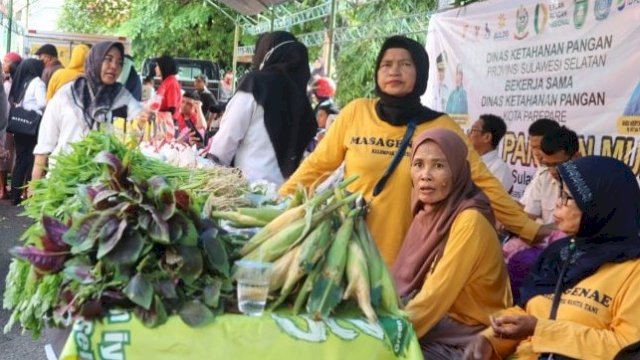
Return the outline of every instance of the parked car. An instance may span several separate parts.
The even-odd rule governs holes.
[[[207,78],[207,88],[219,99],[221,68],[219,64],[206,60],[183,58],[175,58],[178,69],[177,78],[184,92],[194,91],[194,79],[197,75],[204,74]],[[152,74],[154,75],[154,87],[157,89],[161,82],[161,78],[155,75],[155,67],[157,62],[156,58],[148,58],[143,61],[141,72],[141,76],[143,79]]]

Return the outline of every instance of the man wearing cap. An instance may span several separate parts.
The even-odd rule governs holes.
[[[64,67],[62,65],[58,59],[58,54],[57,50],[55,46],[51,44],[45,44],[36,51],[35,55],[44,63],[45,67],[42,75],[42,79],[47,86],[54,72]]]

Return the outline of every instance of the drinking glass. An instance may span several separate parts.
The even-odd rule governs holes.
[[[247,260],[240,260],[235,262],[236,268],[234,276],[237,282],[237,293],[239,310],[244,314],[251,316],[261,316],[264,310],[266,304],[273,264],[266,262]]]

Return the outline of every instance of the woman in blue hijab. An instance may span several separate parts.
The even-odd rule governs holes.
[[[533,267],[522,289],[521,305],[497,314],[491,328],[477,338],[467,350],[466,359],[487,359],[497,355],[503,358],[515,353],[517,359],[613,359],[622,348],[640,339],[640,228],[640,190],[635,176],[629,167],[620,161],[609,157],[589,156],[562,164],[557,168],[562,181],[561,195],[553,215],[558,229],[571,235],[554,243],[545,250]]]

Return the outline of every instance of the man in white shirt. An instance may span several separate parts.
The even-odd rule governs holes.
[[[523,206],[530,217],[546,224],[553,222],[553,214],[559,193],[559,184],[551,175],[548,168],[544,165],[543,160],[544,153],[541,147],[542,140],[548,134],[554,133],[561,127],[556,121],[549,119],[543,118],[535,121],[531,124],[528,130],[529,134],[529,147],[532,154],[533,160],[538,167],[536,172],[533,178],[526,188],[523,195],[519,201]]]
[[[506,191],[510,192],[513,184],[513,178],[509,167],[499,156],[497,149],[499,143],[506,132],[506,125],[503,119],[498,116],[490,114],[484,114],[468,129],[467,134],[471,143],[476,151],[481,155],[483,161],[487,167],[492,173],[503,185]]]

